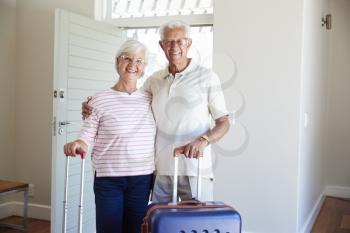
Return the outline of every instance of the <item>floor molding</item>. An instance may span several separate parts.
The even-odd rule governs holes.
[[[3,218],[15,215],[18,216],[23,216],[23,202],[11,201],[12,202],[7,202],[0,204],[0,218]],[[28,205],[28,217],[33,218],[44,220],[50,220],[51,208],[50,206],[46,205],[42,205],[30,203]]]
[[[326,187],[319,196],[306,221],[305,222],[304,226],[301,228],[300,233],[310,233],[315,222],[323,204],[326,196],[326,191],[327,187]]]
[[[350,198],[350,187],[340,186],[326,186],[318,198],[312,210],[305,223],[300,232],[301,233],[308,233],[311,231],[314,224],[320,211],[326,197],[327,196],[329,196],[341,198]]]
[[[13,215],[14,211],[14,207],[13,202],[4,202],[6,203],[1,203],[0,206],[0,219],[5,218],[9,216]]]
[[[325,195],[328,196],[336,197],[341,198],[350,198],[350,187],[340,186],[327,186],[326,188]]]

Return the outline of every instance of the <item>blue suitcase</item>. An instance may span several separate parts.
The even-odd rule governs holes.
[[[177,158],[175,158],[174,189],[173,187],[173,202],[168,204],[158,204],[150,206],[146,216],[142,225],[142,233],[241,233],[241,218],[239,213],[231,207],[221,202],[201,202],[197,200],[181,201],[183,202],[176,203],[177,197]],[[198,169],[197,194],[200,189],[200,182],[199,169]],[[199,168],[199,160],[198,162],[198,168]]]

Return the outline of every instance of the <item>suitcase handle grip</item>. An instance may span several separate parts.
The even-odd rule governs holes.
[[[86,152],[82,151],[77,152],[78,155],[80,155],[81,159],[85,159],[86,157]],[[66,155],[67,158],[71,156],[71,157],[75,157],[76,156]]]
[[[78,153],[81,157],[81,159],[85,159],[86,157],[86,152],[83,151],[79,151]]]
[[[190,200],[182,201],[177,204],[178,206],[185,205],[201,206],[205,206],[206,204],[197,200],[193,199],[195,200]]]

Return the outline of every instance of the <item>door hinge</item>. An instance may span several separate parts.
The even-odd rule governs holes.
[[[60,88],[58,93],[58,97],[60,102],[65,102],[65,93],[66,95],[65,90],[64,88]]]
[[[56,132],[57,128],[56,123],[56,118],[54,115],[53,119],[53,123],[52,121],[53,127],[53,136],[56,136]]]

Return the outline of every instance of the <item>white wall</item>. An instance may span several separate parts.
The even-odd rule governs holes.
[[[317,215],[317,212],[313,214],[313,209],[322,204],[322,193],[325,187],[325,183],[323,177],[322,163],[326,150],[326,130],[327,122],[326,116],[328,65],[328,36],[332,32],[321,26],[321,21],[322,17],[329,12],[328,0],[312,0],[310,1],[304,1],[303,28],[303,53],[302,72],[301,115],[300,136],[299,185],[298,222],[299,232],[309,232],[312,223],[312,214]],[[309,122],[307,126],[303,125],[305,120]]]
[[[297,191],[299,126],[301,81],[302,21],[303,1],[280,1],[276,0],[260,1],[232,0],[234,1],[214,1],[214,68],[222,80],[228,80],[232,67],[228,62],[223,62],[222,57],[232,57],[231,63],[236,63],[236,79],[233,85],[224,86],[228,106],[232,109],[239,105],[233,93],[241,92],[245,99],[245,107],[242,113],[238,118],[238,123],[220,145],[227,150],[226,154],[217,154],[217,160],[215,197],[232,205],[241,212],[243,220],[243,228],[245,232],[286,233],[297,232]],[[237,156],[233,151],[231,157],[229,150],[236,141],[244,141],[242,129],[244,125],[247,129],[249,141],[247,147]],[[235,129],[239,132],[237,136]]]
[[[333,16],[333,28],[331,32],[326,32],[319,26],[320,14],[327,6],[326,0],[318,1],[297,1],[281,2],[276,0],[256,1],[235,0],[231,1],[215,1],[214,34],[214,68],[226,84],[224,88],[228,104],[231,110],[239,108],[243,103],[242,114],[238,116],[237,123],[230,131],[228,136],[218,145],[216,171],[216,199],[224,201],[234,206],[242,213],[244,231],[255,232],[296,232],[297,225],[302,228],[321,191],[324,184],[350,187],[350,166],[349,154],[350,110],[347,103],[349,99],[350,41],[350,0],[333,0],[330,5]],[[0,4],[0,58],[1,82],[0,89],[1,97],[0,134],[0,177],[21,179],[36,184],[36,196],[32,203],[50,205],[51,179],[51,133],[53,53],[54,8],[58,7],[93,17],[93,1],[46,0],[18,0],[16,17],[16,1],[4,0]],[[320,169],[322,148],[316,145],[323,142],[324,128],[317,127],[324,123],[324,108],[321,103],[325,100],[326,49],[321,49],[327,41],[326,33],[330,33],[328,101],[328,149],[324,159],[324,173]],[[304,130],[299,119],[305,111],[310,114],[310,127]],[[248,142],[248,146],[240,148],[239,143]],[[298,144],[300,138],[300,157],[298,157]],[[236,70],[232,69],[232,64],[236,64]],[[17,48],[15,43],[17,29]],[[243,132],[246,127],[248,135]]]
[[[326,180],[327,184],[346,187],[350,188],[350,109],[349,105],[350,97],[350,93],[349,89],[350,85],[350,0],[330,0],[330,6],[333,24],[330,36],[329,71],[329,78],[328,89],[329,93],[328,104],[328,147],[327,156],[325,159]]]
[[[17,76],[16,91],[17,95],[16,104],[16,163],[18,178],[19,179],[35,184],[35,198],[29,200],[33,203],[46,205],[50,205],[51,189],[51,144],[52,100],[53,78],[53,56],[54,34],[54,8],[61,8],[92,17],[94,13],[94,0],[78,0],[80,1],[60,0],[49,1],[45,0],[17,0]]]
[[[16,97],[15,92],[16,66],[16,0],[2,0],[0,3],[0,75],[0,106],[1,110],[0,119],[0,149],[1,147],[0,156],[0,179],[6,179],[15,180],[15,153],[14,149],[15,145],[14,141],[15,121],[15,99]]]

